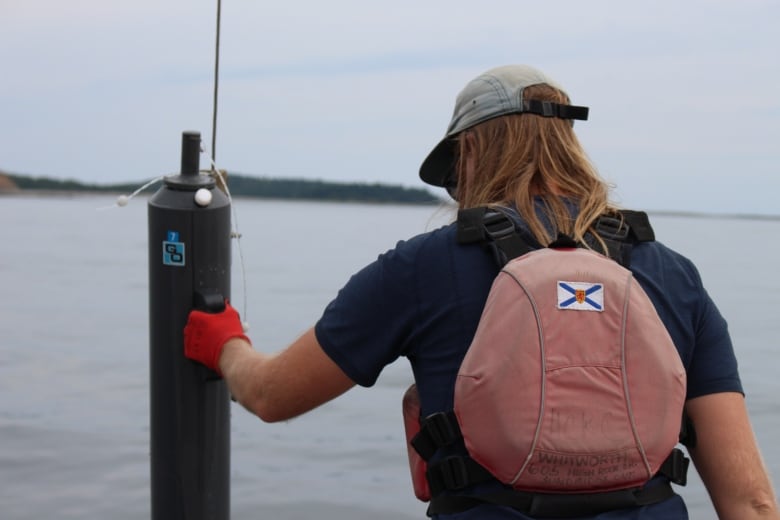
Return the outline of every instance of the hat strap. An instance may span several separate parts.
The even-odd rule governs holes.
[[[534,100],[525,100],[523,103],[523,112],[531,113],[545,117],[553,117],[565,119],[587,120],[589,108],[581,106],[567,105],[560,104],[548,101]]]

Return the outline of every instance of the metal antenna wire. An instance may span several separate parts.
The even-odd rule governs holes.
[[[219,79],[219,66],[220,44],[221,10],[221,0],[217,0],[216,31],[215,58],[214,83],[213,100],[212,132],[211,155],[212,171],[214,167],[216,156],[216,144],[217,122],[218,89]]]

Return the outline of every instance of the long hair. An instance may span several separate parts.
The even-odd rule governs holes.
[[[583,243],[585,236],[600,215],[615,212],[608,200],[609,186],[598,174],[576,137],[570,121],[556,118],[546,118],[531,114],[511,114],[486,121],[461,133],[458,137],[456,172],[458,176],[458,198],[461,209],[487,205],[514,205],[539,243],[546,246],[563,233]],[[570,103],[565,94],[548,85],[537,85],[524,89],[524,99],[546,100],[562,104]],[[573,202],[579,209],[573,217],[570,206]],[[540,218],[538,200],[548,226]],[[472,166],[474,172],[467,174],[467,162]],[[594,233],[604,250],[603,243]]]

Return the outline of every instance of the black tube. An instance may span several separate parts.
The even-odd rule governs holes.
[[[182,136],[181,175],[184,176],[199,175],[199,165],[201,141],[200,133],[190,131],[188,132],[183,132]]]
[[[183,357],[183,329],[197,293],[229,297],[231,255],[229,202],[210,177],[199,174],[194,149],[199,152],[200,134],[189,132],[182,139],[182,174],[166,178],[164,185],[148,202],[150,370],[151,520],[225,520],[230,518],[230,400],[226,385],[213,371]],[[210,189],[212,202],[204,208],[195,203],[194,196],[197,189]]]

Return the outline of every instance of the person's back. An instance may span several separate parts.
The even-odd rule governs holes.
[[[498,268],[491,252],[485,247],[458,244],[456,240],[457,226],[453,224],[402,243],[354,276],[317,324],[316,331],[324,350],[359,384],[369,386],[375,382],[387,359],[403,355],[408,357],[412,366],[419,395],[422,417],[453,410],[456,375],[476,330],[484,305]],[[696,335],[721,335],[725,324],[706,297],[692,263],[660,244],[651,242],[637,246],[631,265],[635,275],[657,306],[666,309],[661,315],[681,353],[681,358],[692,361]],[[711,349],[707,354],[720,360],[722,371],[697,374],[688,389],[694,396],[709,391],[741,391],[729,342],[720,345],[721,353]],[[685,518],[685,509],[681,499],[645,506],[643,518]],[[485,505],[461,512],[456,518],[530,518],[505,507]],[[464,494],[495,492],[504,488],[497,482],[487,482],[459,491]],[[461,445],[437,457],[466,453]],[[371,343],[371,349],[363,349],[360,356],[353,355],[357,346]],[[692,295],[702,299],[698,308],[691,305]],[[697,330],[698,323],[707,323],[707,330]],[[401,350],[398,345],[409,345]]]
[[[267,421],[283,420],[307,411],[343,393],[356,384],[372,386],[384,367],[402,355],[409,358],[418,392],[421,418],[453,410],[456,376],[474,336],[498,266],[486,248],[458,243],[455,224],[406,240],[354,275],[328,306],[317,324],[289,347],[273,357],[252,351],[233,308],[216,317],[193,310],[185,334],[185,354],[223,373],[233,395],[250,410]],[[468,84],[459,95],[447,134],[424,161],[419,176],[430,185],[445,187],[463,209],[495,205],[516,209],[518,225],[543,248],[562,234],[607,256],[614,253],[594,229],[599,218],[620,216],[608,199],[608,187],[592,167],[573,132],[572,119],[587,119],[588,108],[572,106],[563,90],[542,73],[526,66],[506,66],[486,72]],[[693,264],[656,241],[633,243],[629,257],[631,271],[652,302],[678,351],[687,375],[686,413],[697,432],[689,451],[722,519],[779,518],[774,493],[760,458],[747,415],[733,350],[725,322],[703,288]],[[515,519],[551,517],[532,513],[524,502],[529,495],[497,505],[483,502],[509,488],[490,475],[465,487],[447,484],[463,476],[457,472],[428,480],[435,496],[456,496],[444,507],[430,512],[437,517],[464,519]],[[688,516],[681,496],[653,493],[666,486],[667,477],[660,475],[631,493],[652,499],[598,514],[593,519],[684,519]],[[462,442],[436,450],[428,463],[467,453]],[[559,488],[535,490],[538,495],[561,495]],[[576,508],[553,517],[577,518]],[[586,498],[599,501],[603,495],[594,494]]]

